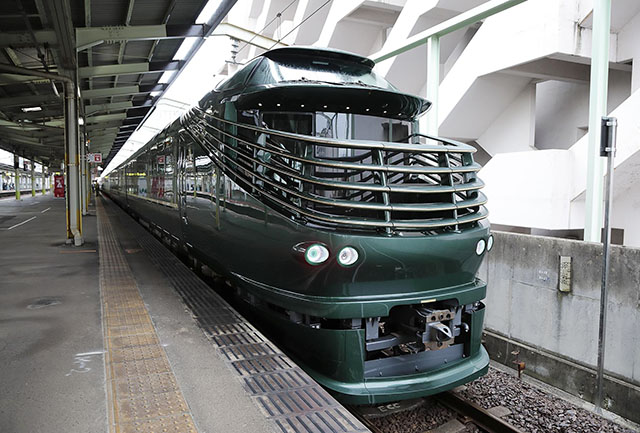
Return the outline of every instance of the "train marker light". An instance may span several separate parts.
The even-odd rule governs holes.
[[[356,249],[352,247],[347,246],[340,251],[338,255],[338,262],[343,266],[350,266],[354,264],[358,259],[359,255]]]
[[[487,242],[487,251],[490,251],[492,248],[494,243],[494,239],[493,235],[490,235]]]
[[[320,264],[326,261],[329,257],[329,250],[325,246],[318,244],[314,244],[305,250],[305,259],[309,264],[316,265]]]
[[[476,248],[476,254],[480,256],[481,255],[484,253],[486,245],[486,241],[484,239],[480,239],[477,243]]]

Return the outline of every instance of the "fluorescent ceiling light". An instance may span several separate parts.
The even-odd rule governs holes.
[[[160,91],[152,91],[154,92],[150,92],[150,96],[153,97],[159,96],[162,92]]]
[[[84,119],[81,117],[79,117],[78,120],[78,124],[82,126],[83,124],[84,126]]]
[[[187,56],[199,38],[195,37],[187,37],[183,41],[175,55],[174,54],[173,60],[186,60]]]
[[[42,107],[38,106],[33,106],[35,107],[25,107],[21,108],[22,111],[26,113],[27,112],[35,112],[42,111]]]
[[[160,78],[158,82],[159,83],[163,84],[165,83],[169,83],[170,81],[177,71],[173,70],[168,70],[170,71],[165,71]]]
[[[220,0],[209,0],[199,15],[196,19],[195,24],[205,24],[209,22],[213,15],[217,10],[220,5]]]

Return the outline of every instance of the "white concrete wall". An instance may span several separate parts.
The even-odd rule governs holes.
[[[478,174],[486,184],[484,192],[489,199],[487,207],[490,213],[489,218],[492,223],[504,225],[552,229],[566,229],[569,223],[570,209],[570,192],[566,185],[573,181],[573,160],[570,152],[561,150],[544,150],[546,151],[501,153],[493,157]]]
[[[491,124],[476,141],[491,155],[500,153],[519,152],[532,150],[534,145],[536,110],[536,88],[533,84],[529,84],[524,89]]]
[[[497,233],[494,248],[488,255],[477,275],[488,283],[486,305],[485,327],[508,337],[593,367],[596,365],[601,269],[601,245],[585,242],[510,233]],[[612,250],[612,263],[608,303],[608,316],[605,369],[636,383],[640,382],[640,334],[633,331],[640,320],[640,300],[638,296],[640,249],[614,246]],[[567,293],[558,292],[559,255],[570,256],[573,260],[572,292]]]
[[[556,81],[546,81],[537,84],[536,118],[536,135],[535,146],[539,149],[567,149],[585,135],[588,126],[589,100],[589,83],[566,82]],[[608,111],[611,112],[630,96],[630,74],[626,72],[611,70],[608,92]]]
[[[618,61],[622,62],[632,60],[633,69],[632,82],[632,91],[638,90],[640,86],[640,14],[636,14],[621,30],[618,34],[618,42],[616,56]]]

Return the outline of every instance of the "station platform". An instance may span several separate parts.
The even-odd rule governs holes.
[[[366,428],[131,217],[107,199],[97,198],[83,219],[84,246],[76,247],[65,245],[65,200],[48,195],[0,201],[0,360],[0,431],[15,432],[367,432]]]

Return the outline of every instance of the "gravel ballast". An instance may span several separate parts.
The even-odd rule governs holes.
[[[501,418],[525,432],[534,433],[558,432],[563,433],[635,433],[632,429],[626,428],[543,390],[532,384],[524,381],[510,374],[491,367],[488,374],[456,390],[459,395],[487,409],[499,407],[504,412],[509,412]],[[384,433],[424,433],[435,429],[457,416],[455,412],[439,404],[435,398],[427,398],[420,407],[369,420]],[[467,424],[463,432],[481,432],[474,424]]]

